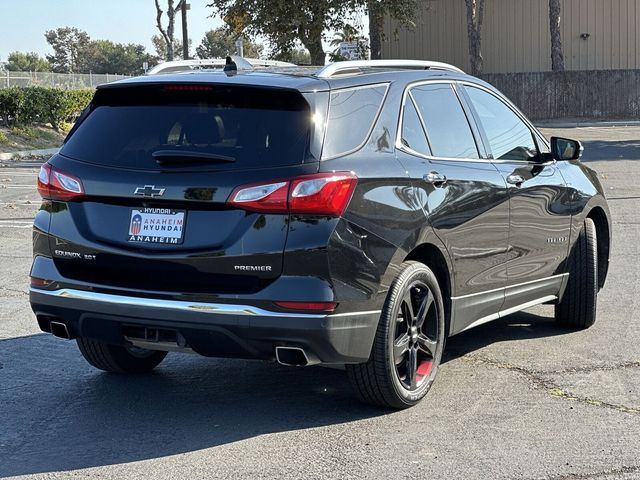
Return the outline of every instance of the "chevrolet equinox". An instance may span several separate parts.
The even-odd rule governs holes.
[[[118,373],[145,373],[157,366],[170,351],[187,351],[213,357],[260,359],[298,366],[321,364],[344,368],[362,401],[400,409],[414,405],[424,397],[434,381],[447,337],[537,304],[554,304],[556,322],[563,328],[586,329],[596,321],[596,300],[608,271],[611,220],[602,186],[593,171],[580,162],[581,143],[554,137],[549,142],[496,88],[449,65],[434,62],[384,61],[337,62],[320,69],[196,72],[134,78],[100,86],[58,152],[42,166],[36,183],[43,202],[34,223],[30,301],[41,331],[76,341],[83,356],[95,368]]]

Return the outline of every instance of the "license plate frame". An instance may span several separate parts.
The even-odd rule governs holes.
[[[186,225],[187,211],[179,209],[159,208],[134,208],[130,210],[128,226],[127,242],[145,245],[179,245],[183,244]]]

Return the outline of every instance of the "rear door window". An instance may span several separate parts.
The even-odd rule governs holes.
[[[431,151],[419,116],[412,98],[409,94],[406,98],[403,114],[401,142],[403,146],[414,152],[425,155],[431,155]]]
[[[142,169],[159,169],[159,158],[172,158],[173,165],[201,163],[203,159],[221,169],[270,167],[299,164],[305,160],[308,146],[311,117],[308,104],[299,93],[256,89],[204,86],[199,90],[168,90],[164,87],[115,89],[98,93],[93,110],[67,140],[60,153],[74,159],[116,167]]]
[[[328,123],[323,150],[323,159],[334,158],[357,150],[365,143],[368,138],[381,107],[387,90],[387,83],[368,86],[336,90],[331,92]]]
[[[468,120],[457,95],[450,84],[427,84],[411,88],[410,93],[414,100],[425,125],[433,156],[446,158],[475,159],[479,158],[477,147]]]

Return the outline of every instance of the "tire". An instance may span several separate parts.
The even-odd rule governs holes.
[[[402,263],[400,272],[392,284],[384,304],[369,360],[366,363],[346,366],[348,376],[359,398],[366,403],[386,407],[401,409],[410,407],[418,403],[428,392],[436,375],[443,354],[445,334],[445,318],[442,295],[436,277],[430,269],[422,263],[410,261]]]
[[[109,344],[85,338],[78,338],[77,343],[80,351],[89,364],[96,368],[107,372],[125,374],[131,373],[136,374],[143,373],[147,373],[160,364],[168,352],[148,350],[134,347],[131,348]]]
[[[555,307],[555,320],[561,326],[574,329],[587,329],[596,322],[596,312],[598,288],[597,232],[593,221],[587,218],[570,255],[569,262],[569,279],[562,299]]]

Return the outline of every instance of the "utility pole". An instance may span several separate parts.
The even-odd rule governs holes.
[[[244,57],[243,42],[243,37],[239,37],[235,42],[237,56]]]
[[[181,9],[182,24],[183,46],[183,59],[189,59],[189,40],[188,33],[187,12],[190,8],[191,5],[186,2],[186,0],[181,0],[179,4],[176,6],[176,10]]]

